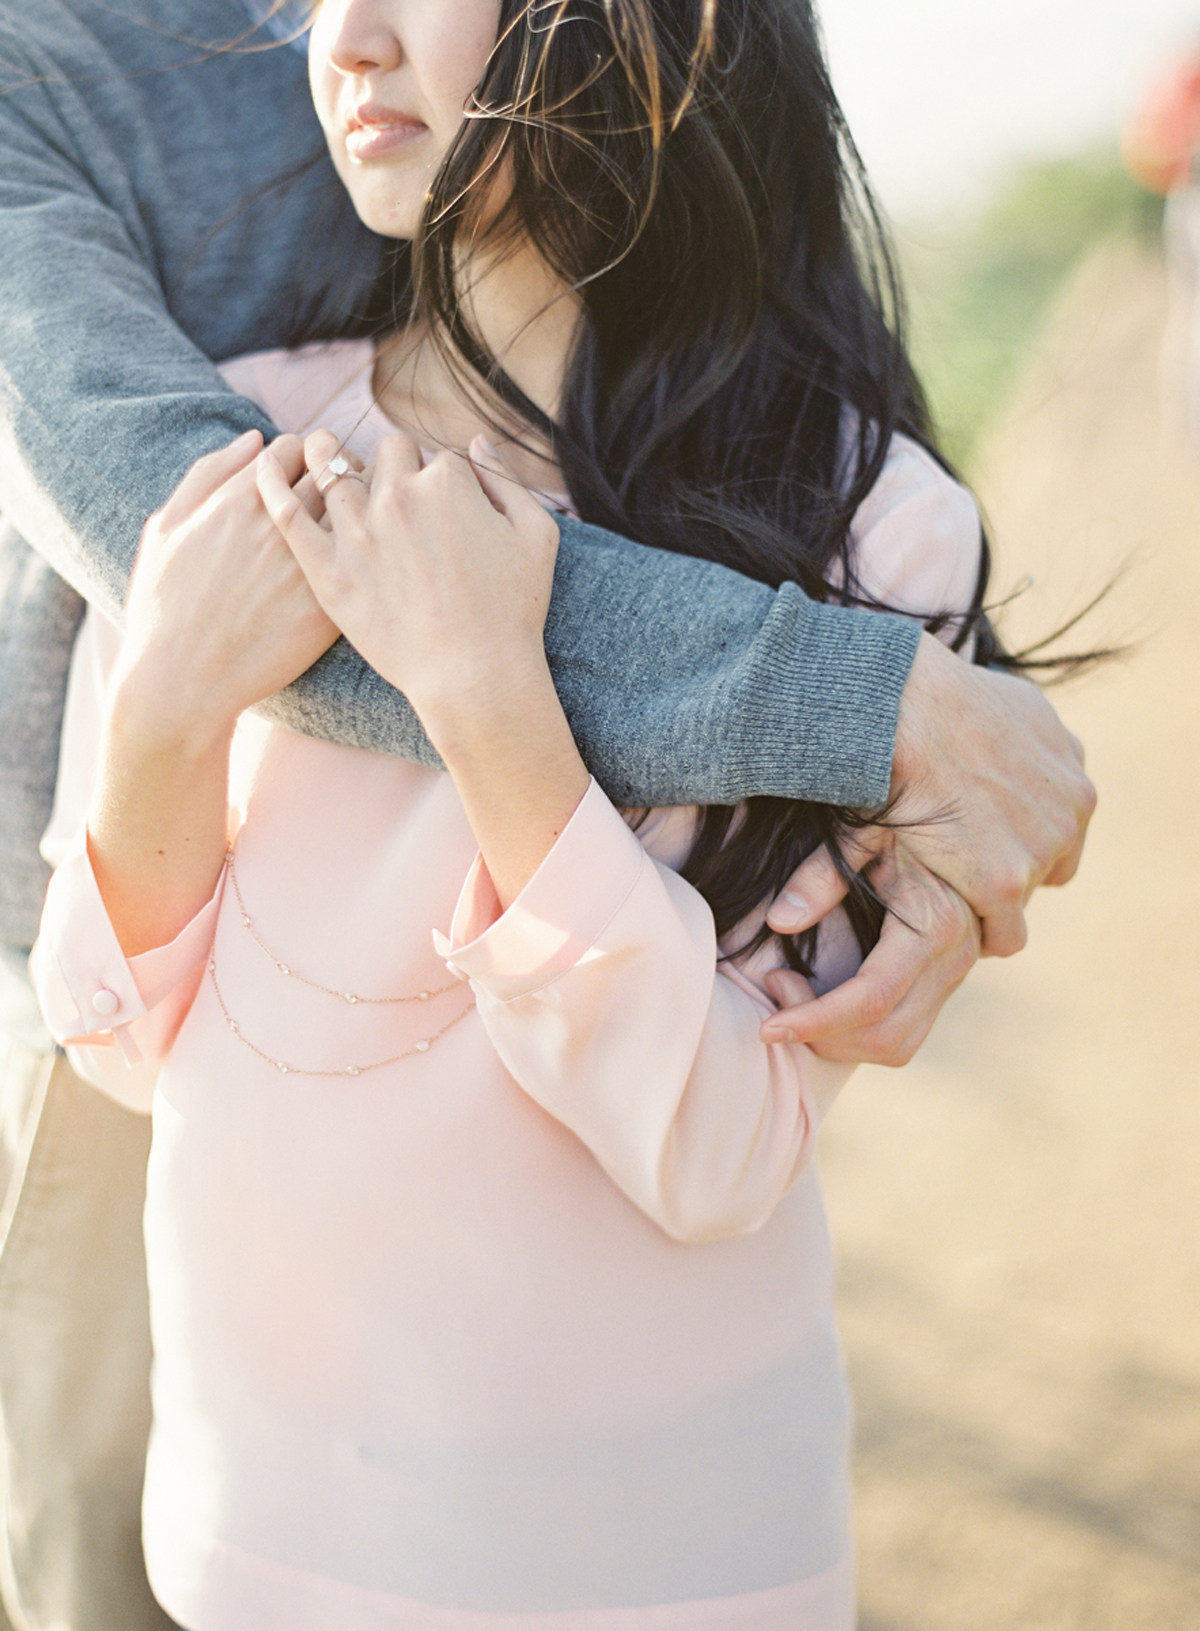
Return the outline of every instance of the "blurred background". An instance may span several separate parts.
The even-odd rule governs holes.
[[[1200,1631],[1200,894],[1195,859],[1200,821],[1200,437],[1186,425],[1186,380],[1200,400],[1200,348],[1189,369],[1192,280],[1178,253],[1190,221],[1183,169],[1145,149],[1198,117],[1180,90],[1182,69],[1200,54],[1200,0],[820,0],[836,88],[895,231],[909,284],[914,347],[946,446],[982,500],[997,556],[996,594],[1020,590],[1000,623],[1013,644],[1040,638],[1124,570],[1117,588],[1077,632],[1079,645],[1130,644],[1127,658],[1056,692],[1056,704],[1085,740],[1101,799],[1080,878],[1033,903],[1030,947],[1017,960],[980,965],[917,1060],[902,1074],[860,1071],[826,1128],[824,1164],[839,1249],[841,1317],[857,1399],[862,1631]],[[1163,200],[1133,179],[1118,150],[1122,130],[1140,180],[1174,188],[1174,256],[1163,255]]]

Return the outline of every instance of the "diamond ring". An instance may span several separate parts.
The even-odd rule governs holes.
[[[318,492],[323,498],[339,480],[350,477],[359,481],[366,485],[366,480],[362,473],[354,468],[343,454],[337,454],[329,461],[321,475],[317,477],[315,485]]]

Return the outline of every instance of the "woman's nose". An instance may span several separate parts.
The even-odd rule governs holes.
[[[333,25],[325,36],[329,62],[338,72],[347,76],[356,76],[371,72],[388,72],[400,64],[403,54],[398,37],[388,22],[389,7],[385,0],[324,0],[324,8],[336,14],[327,21]]]

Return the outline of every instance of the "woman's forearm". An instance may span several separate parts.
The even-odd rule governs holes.
[[[262,439],[254,432],[197,462],[171,499],[146,525],[126,606],[126,635],[112,685],[99,777],[89,819],[89,846],[98,886],[126,957],[170,943],[207,901],[217,881],[226,845],[229,751],[241,712],[309,667],[337,634],[314,599],[293,557],[278,536],[259,499],[253,466]],[[276,469],[298,475],[304,458],[298,439],[280,439]]]
[[[490,683],[476,700],[459,698],[451,711],[427,710],[426,724],[454,781],[502,909],[506,909],[524,888],[553,847],[586,792],[591,779],[573,739],[544,660],[536,660],[507,676],[504,685]]]
[[[99,773],[88,819],[88,848],[95,876],[114,931],[126,958],[170,943],[210,898],[221,870],[228,841],[228,769],[233,720],[184,720],[143,690],[134,677],[117,686],[109,712]]]
[[[588,788],[589,778],[549,673],[543,635],[558,542],[557,528],[537,499],[509,477],[489,443],[477,437],[466,460],[444,453],[426,463],[414,438],[400,432],[381,443],[371,480],[336,481],[328,490],[327,528],[314,521],[271,450],[255,462],[260,494],[328,617],[379,672],[407,696],[454,780],[502,906],[511,904],[548,854]],[[308,469],[320,473],[339,450],[339,439],[323,429],[305,439]]]

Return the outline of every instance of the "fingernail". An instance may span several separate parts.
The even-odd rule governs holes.
[[[796,928],[807,920],[809,909],[808,903],[800,896],[791,891],[784,891],[772,905],[768,914],[768,919],[772,927],[786,930]]]
[[[492,442],[484,435],[480,434],[476,439],[479,446],[486,457],[498,460],[500,456],[498,450]]]
[[[240,434],[232,443],[230,447],[239,447],[243,445],[259,434],[256,429],[250,429]]]
[[[762,1040],[767,1043],[776,1043],[791,1044],[796,1042],[796,1035],[794,1031],[788,1028],[781,1029],[769,1028],[764,1028],[760,1033]]]
[[[255,460],[256,468],[265,469],[277,464],[277,461],[269,448],[264,447]]]

